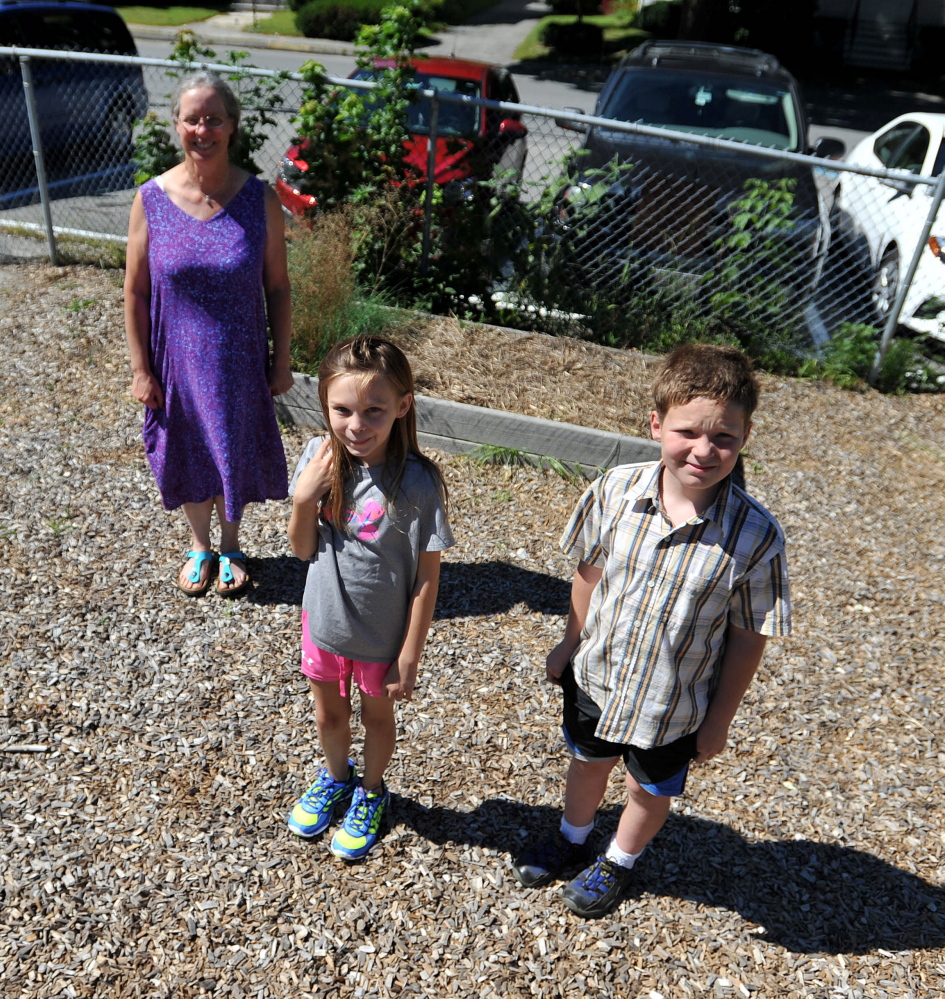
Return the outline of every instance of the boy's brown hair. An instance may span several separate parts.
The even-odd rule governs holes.
[[[697,398],[705,398],[725,403],[735,403],[744,409],[746,422],[750,421],[758,402],[759,384],[750,359],[736,348],[699,343],[691,343],[677,347],[669,353],[653,382],[652,388],[655,408],[662,420],[671,407],[685,405]]]

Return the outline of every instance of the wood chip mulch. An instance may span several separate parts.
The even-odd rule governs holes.
[[[638,871],[633,891],[610,918],[585,922],[563,909],[556,885],[526,891],[510,876],[510,857],[527,841],[557,826],[565,766],[556,692],[542,682],[544,656],[561,632],[572,568],[556,541],[580,488],[548,471],[486,467],[443,454],[458,546],[449,553],[416,701],[399,709],[399,744],[387,778],[393,794],[392,827],[367,861],[350,866],[285,830],[285,814],[320,765],[311,708],[297,665],[303,566],[288,554],[285,503],[251,509],[243,535],[256,587],[245,600],[187,599],[172,586],[186,539],[183,516],[163,512],[140,444],[140,407],[128,397],[119,272],[25,265],[0,267],[0,993],[6,999],[82,997],[313,999],[403,996],[509,997],[869,999],[945,996],[945,750],[941,740],[945,653],[945,398],[857,395],[817,383],[768,378],[747,457],[749,488],[778,515],[789,539],[796,629],[791,639],[772,642],[721,757],[698,770]],[[441,324],[408,345],[424,392],[627,432],[643,432],[653,361],[573,342]],[[615,774],[595,835],[602,845],[617,823],[622,784]],[[283,440],[292,464],[309,435],[288,427]]]

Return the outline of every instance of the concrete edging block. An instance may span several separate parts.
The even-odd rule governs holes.
[[[485,445],[512,449],[533,457],[549,457],[587,469],[608,468],[618,465],[659,459],[660,445],[655,441],[518,414],[418,395],[415,400],[419,435],[422,445],[454,453],[470,453]],[[295,373],[293,389],[274,400],[278,417],[296,425],[324,429],[325,425],[318,397],[317,378]]]

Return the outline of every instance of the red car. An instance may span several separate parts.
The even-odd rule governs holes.
[[[450,194],[458,200],[467,195],[476,181],[502,175],[515,185],[521,181],[526,153],[526,129],[516,114],[508,114],[478,105],[440,101],[439,105],[434,177],[435,183],[451,187]],[[415,69],[415,86],[420,89],[517,104],[519,96],[511,75],[501,66],[453,58],[416,58],[410,61]],[[284,209],[293,216],[301,216],[318,204],[316,198],[301,192],[299,183],[308,167],[300,155],[300,145],[289,147],[278,169],[275,187]],[[407,159],[419,181],[426,180],[428,159],[431,105],[429,98],[422,98],[409,107],[408,126],[412,138],[408,145]],[[393,63],[377,61],[374,70],[357,70],[350,78],[367,80]]]

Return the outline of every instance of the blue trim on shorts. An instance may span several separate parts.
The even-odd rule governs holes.
[[[689,766],[688,762],[678,773],[655,784],[645,783],[640,783],[641,787],[652,795],[671,797],[681,795],[685,787]]]

